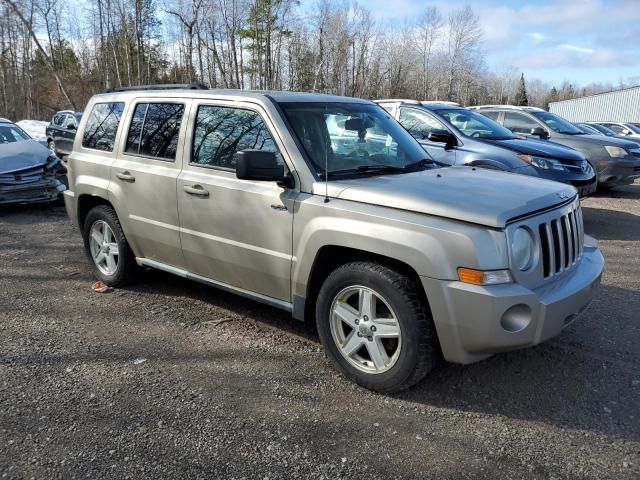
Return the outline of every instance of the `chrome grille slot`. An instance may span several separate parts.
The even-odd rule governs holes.
[[[568,212],[564,211],[562,215],[539,224],[538,228],[543,274],[546,279],[559,273],[575,264],[583,253],[583,222],[581,208],[577,206]]]

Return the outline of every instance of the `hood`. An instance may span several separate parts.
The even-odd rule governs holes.
[[[632,141],[617,138],[598,135],[582,134],[584,135],[564,135],[565,138],[571,138],[578,142],[582,141],[588,143],[595,145],[605,146],[607,145],[616,146],[627,149],[634,149],[638,147],[638,144]],[[553,137],[551,139],[553,142]]]
[[[438,216],[503,229],[510,219],[565,203],[576,195],[576,190],[570,186],[529,176],[469,167],[458,166],[403,174],[365,177],[328,182],[328,192],[331,197]],[[313,194],[324,195],[326,185],[322,182],[315,182]]]
[[[498,140],[491,141],[493,144],[525,154],[551,158],[566,162],[577,163],[584,161],[585,157],[579,152],[570,148],[544,140],[525,139],[515,138],[516,139]]]
[[[43,166],[47,163],[48,159],[51,155],[51,151],[36,141],[34,140],[26,140],[4,144],[0,144],[0,174],[11,173]]]

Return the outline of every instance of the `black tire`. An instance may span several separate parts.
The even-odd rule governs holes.
[[[115,211],[110,206],[104,205],[99,205],[90,210],[84,222],[83,233],[85,252],[93,271],[95,277],[107,285],[113,287],[122,286],[134,282],[138,269],[133,252],[129,246]],[[90,245],[90,239],[92,226],[99,221],[105,222],[110,227],[118,246],[118,256],[117,267],[114,274],[108,275],[101,271],[97,266],[92,255]]]
[[[391,267],[372,262],[351,262],[339,267],[328,276],[321,288],[316,302],[316,320],[319,336],[328,357],[332,362],[345,376],[363,387],[379,392],[390,393],[401,391],[414,385],[424,378],[437,364],[440,358],[435,327],[424,294],[410,278]],[[331,307],[334,299],[343,289],[356,285],[366,287],[382,295],[396,314],[402,333],[402,347],[395,363],[389,370],[379,373],[366,373],[355,368],[341,353],[331,333],[330,318]]]

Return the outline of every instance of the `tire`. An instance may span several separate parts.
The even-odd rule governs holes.
[[[134,255],[129,246],[115,211],[108,205],[100,205],[90,210],[84,222],[83,235],[85,251],[95,277],[107,285],[113,287],[121,286],[134,282],[138,270]],[[104,249],[96,248],[97,241],[95,237],[91,240],[94,233],[99,237],[102,233],[102,239],[107,238],[107,244]],[[98,257],[102,260],[98,264],[95,259],[100,252],[113,259],[115,265],[103,257]],[[114,246],[117,246],[117,253],[114,254]]]
[[[413,386],[425,377],[439,362],[439,350],[435,329],[428,306],[423,294],[411,279],[391,267],[372,262],[352,262],[339,267],[329,275],[320,289],[316,305],[316,320],[319,336],[328,357],[338,370],[354,382],[366,388],[383,393],[397,392]],[[372,308],[361,307],[361,298],[367,299],[376,296]],[[341,350],[351,350],[350,344],[363,343],[360,347],[355,346],[351,354],[343,354]],[[382,342],[384,354],[371,354],[379,351]],[[367,319],[366,311],[374,311],[371,318]],[[393,335],[394,331],[399,331],[397,340]],[[339,310],[340,315],[331,313]],[[357,321],[351,321],[354,314]],[[392,338],[383,338],[386,334]]]

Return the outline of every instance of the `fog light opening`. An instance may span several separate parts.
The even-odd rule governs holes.
[[[500,322],[503,329],[509,332],[514,333],[524,330],[528,326],[531,321],[531,308],[527,305],[523,304],[519,304],[511,307],[503,314]]]

